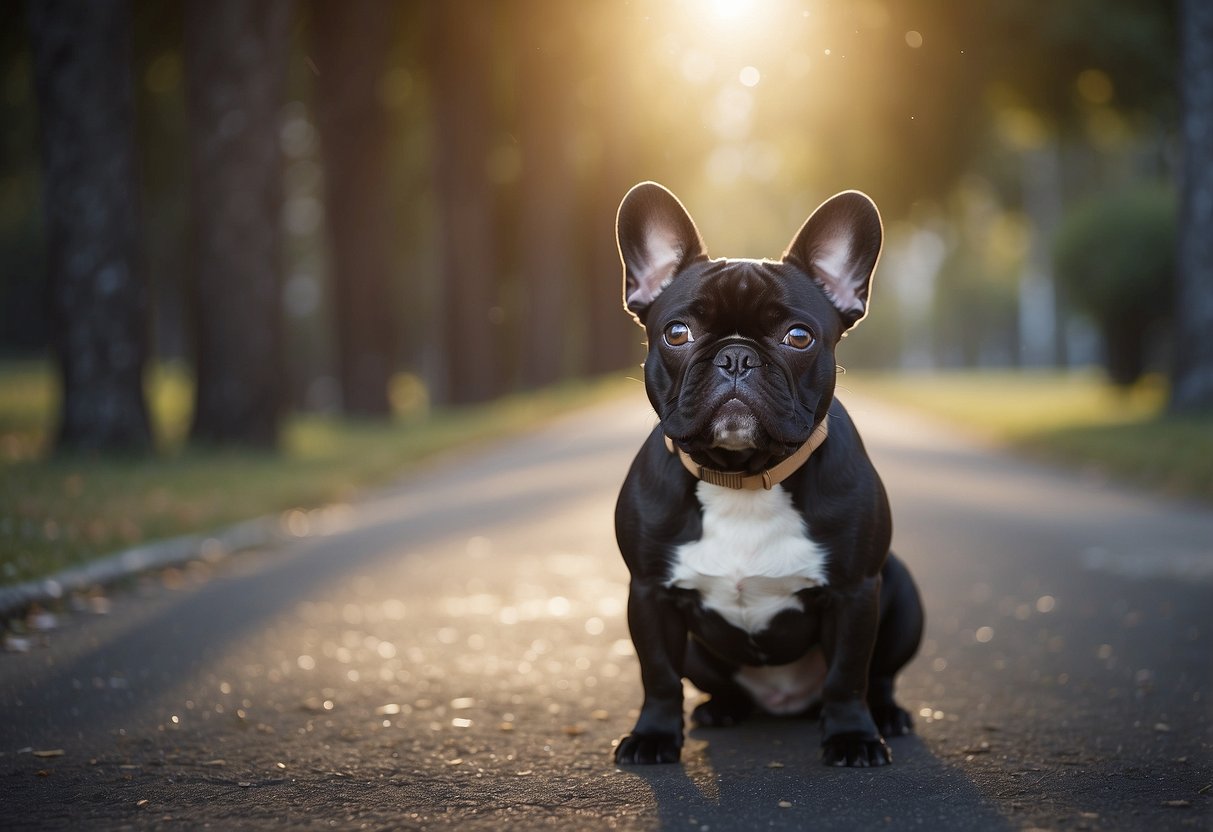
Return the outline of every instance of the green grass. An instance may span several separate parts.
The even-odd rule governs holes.
[[[461,445],[510,434],[557,414],[616,394],[637,384],[618,378],[593,383],[571,384],[482,406],[430,412],[418,401],[415,384],[402,383],[393,390],[401,411],[391,423],[366,422],[311,415],[294,416],[285,423],[281,453],[192,449],[185,446],[192,387],[183,371],[169,367],[150,373],[147,386],[160,454],[144,458],[43,458],[57,391],[44,364],[0,362],[0,583],[11,583],[49,574],[142,542],[211,529],[264,514],[348,499],[362,489],[384,482],[426,458]]]
[[[1172,494],[1213,501],[1213,417],[1176,418],[1165,415],[1166,386],[1162,379],[1151,376],[1125,392],[1109,386],[1097,373],[989,372],[923,375],[851,374],[840,378],[840,385],[922,411],[991,439],[1016,447],[1038,458],[1096,469],[1116,478]]]

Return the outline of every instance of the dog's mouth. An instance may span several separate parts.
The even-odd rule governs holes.
[[[731,398],[718,408],[712,418],[709,426],[710,448],[736,452],[757,449],[759,443],[761,428],[758,418],[749,405],[737,398]]]
[[[670,436],[673,440],[699,464],[722,471],[739,471],[751,474],[759,472],[785,457],[797,448],[798,442],[788,443],[774,437],[754,407],[738,397],[730,397],[713,409],[709,409],[710,414],[689,437]]]

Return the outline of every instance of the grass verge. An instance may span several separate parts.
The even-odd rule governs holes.
[[[190,449],[183,444],[190,410],[190,382],[182,371],[167,367],[150,374],[147,386],[160,454],[154,457],[42,459],[47,430],[57,395],[53,378],[43,363],[0,362],[0,585],[41,577],[139,543],[221,527],[234,522],[298,507],[311,507],[351,498],[357,491],[386,481],[426,458],[458,446],[509,435],[556,415],[633,388],[637,383],[618,377],[590,383],[573,383],[537,393],[512,396],[487,405],[400,416],[390,423],[363,422],[315,415],[292,416],[285,426],[280,454]]]
[[[841,386],[916,409],[1044,459],[1093,468],[1110,476],[1170,494],[1213,501],[1213,417],[1171,418],[1164,413],[1166,390],[1164,380],[1152,376],[1125,392],[1109,386],[1098,373],[1010,372],[917,374],[911,375],[852,373],[840,379]]]

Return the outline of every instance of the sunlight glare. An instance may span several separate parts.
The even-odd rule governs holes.
[[[733,22],[753,11],[754,0],[710,0],[709,4],[716,17],[722,22]]]

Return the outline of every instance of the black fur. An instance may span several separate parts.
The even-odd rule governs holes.
[[[894,676],[916,652],[923,624],[921,602],[906,566],[890,553],[891,521],[885,490],[844,407],[834,399],[836,368],[833,349],[845,331],[866,313],[870,276],[880,245],[879,217],[865,196],[849,193],[828,202],[804,225],[782,261],[708,260],[694,225],[671,194],[650,183],[636,187],[621,207],[619,233],[625,260],[625,294],[630,310],[647,329],[650,347],[645,367],[646,391],[661,421],[639,451],[623,486],[616,508],[616,538],[631,574],[628,619],[641,670],[645,698],[635,729],[620,741],[615,754],[618,763],[677,762],[683,742],[683,676],[712,697],[692,715],[703,726],[731,725],[747,717],[756,704],[732,676],[741,665],[786,665],[820,646],[828,667],[820,702],[824,763],[851,766],[883,765],[892,759],[882,737],[910,731],[910,716],[893,700]],[[804,442],[829,412],[829,437],[804,466],[783,483],[812,540],[828,552],[825,585],[797,592],[802,608],[780,611],[760,633],[745,633],[702,604],[697,592],[670,585],[672,558],[680,545],[700,539],[703,510],[696,495],[698,482],[666,448],[663,433],[705,467],[755,473],[775,465]],[[751,447],[721,448],[716,430],[732,402],[753,437]],[[672,274],[658,283],[644,268],[671,251]],[[671,322],[686,325],[694,340],[670,345],[665,338]],[[785,343],[791,327],[811,333],[812,345],[801,350]],[[646,232],[650,220],[683,236],[672,244]],[[645,248],[657,238],[656,252]]]

